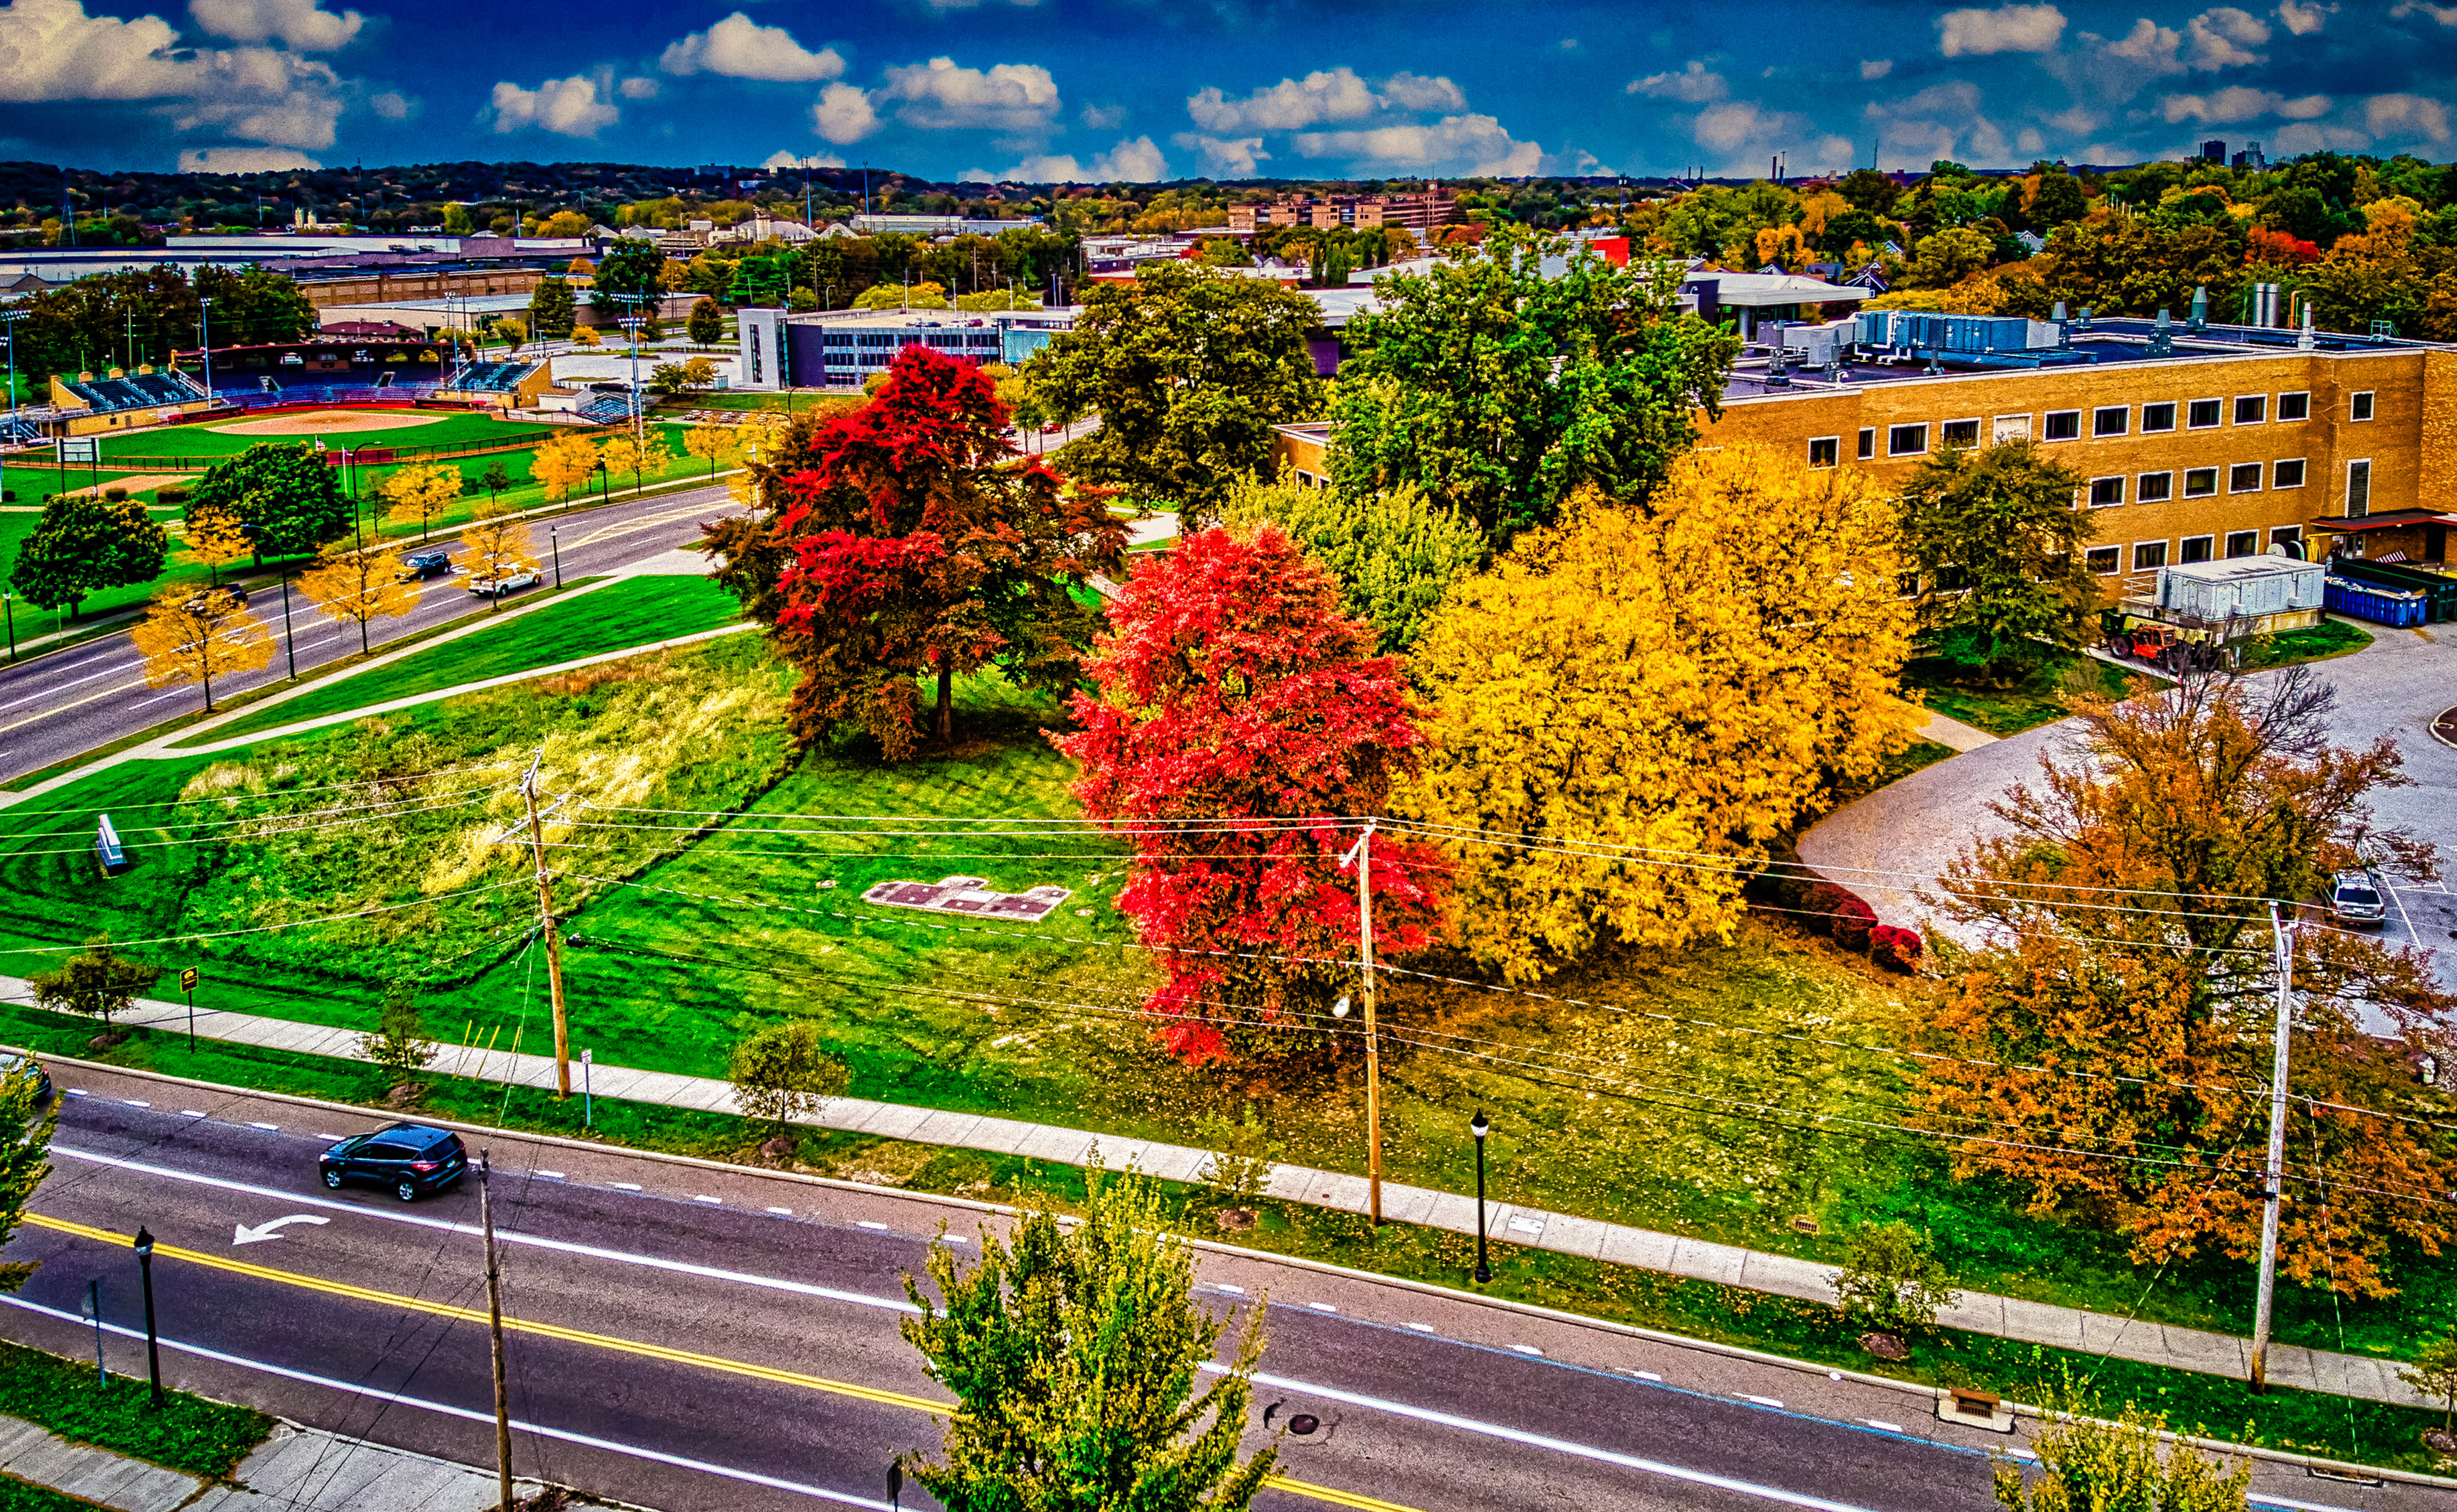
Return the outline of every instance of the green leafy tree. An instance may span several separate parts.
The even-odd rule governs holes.
[[[1345,493],[1362,498],[1412,482],[1475,520],[1499,546],[1520,529],[1550,523],[1573,490],[1589,483],[1616,501],[1644,499],[1695,439],[1694,412],[1720,419],[1722,386],[1740,347],[1735,335],[1679,312],[1673,277],[1613,265],[1599,255],[1507,228],[1421,276],[1389,276],[1376,284],[1382,310],[1351,322],[1344,335],[1352,353],[1341,371],[1332,415],[1332,473]],[[1545,260],[1568,257],[1560,276],[1546,276]]]
[[[1172,261],[1144,269],[1131,283],[1100,284],[1086,291],[1074,331],[1054,337],[1024,367],[1042,419],[1068,423],[1097,410],[1101,426],[1061,449],[1056,463],[1072,478],[1117,486],[1138,503],[1173,502],[1199,519],[1216,506],[1236,478],[1269,470],[1275,425],[1314,416],[1324,392],[1306,337],[1321,318],[1314,302],[1270,280],[1243,277],[1189,262]]]
[[[2457,1430],[2457,1331],[2428,1340],[2418,1350],[2411,1365],[2398,1371],[2399,1379],[2426,1397],[2440,1399],[2444,1404],[2444,1432]]]
[[[570,284],[562,276],[547,276],[533,289],[529,311],[529,328],[539,338],[565,338],[571,335],[576,319],[576,303]]]
[[[378,1029],[358,1037],[359,1055],[387,1073],[396,1086],[415,1085],[418,1074],[428,1067],[440,1052],[440,1044],[427,1034],[412,992],[406,986],[398,985],[388,990],[380,1011]]]
[[[651,297],[660,292],[667,258],[653,243],[636,239],[625,239],[607,252],[597,265],[592,277],[592,287],[602,296]]]
[[[914,1479],[952,1512],[1230,1512],[1249,1506],[1276,1461],[1276,1444],[1237,1461],[1263,1344],[1264,1298],[1256,1297],[1229,1368],[1196,1394],[1228,1323],[1192,1297],[1193,1254],[1169,1234],[1155,1192],[1133,1175],[1108,1177],[1090,1171],[1083,1220],[1069,1229],[1047,1208],[1027,1209],[1006,1243],[984,1231],[978,1263],[967,1272],[953,1246],[932,1246],[927,1264],[935,1298],[908,1275],[905,1291],[921,1314],[898,1325],[936,1380],[957,1398],[937,1462],[907,1458]]]
[[[1457,578],[1479,570],[1491,557],[1484,530],[1458,512],[1435,502],[1413,483],[1357,501],[1334,490],[1243,480],[1231,484],[1220,512],[1221,523],[1239,529],[1267,521],[1276,523],[1340,583],[1344,611],[1376,630],[1383,652],[1407,651]]]
[[[2037,1461],[2034,1473],[2009,1458],[1996,1459],[1992,1473],[1994,1495],[2003,1512],[2109,1512],[2113,1509],[2154,1508],[2158,1512],[2240,1512],[2245,1508],[2252,1465],[2247,1458],[2231,1470],[2183,1441],[2162,1445],[2163,1421],[2128,1405],[2116,1421],[2070,1412],[2034,1432],[2030,1442]]]
[[[107,935],[99,934],[86,940],[84,952],[67,959],[57,970],[32,973],[28,979],[38,1008],[97,1016],[108,1026],[112,1013],[131,1008],[137,994],[151,988],[161,975],[162,968],[133,961],[121,955]]]
[[[1960,1299],[1926,1236],[1901,1221],[1861,1227],[1850,1238],[1842,1269],[1831,1277],[1838,1311],[1867,1326],[1897,1334],[1931,1328],[1939,1308],[1952,1306]]]
[[[115,502],[87,495],[62,495],[49,501],[35,529],[20,543],[10,579],[26,601],[43,608],[67,607],[73,619],[85,596],[101,589],[149,582],[161,574],[168,549],[166,528],[151,518],[141,501],[131,499]]]
[[[237,519],[249,531],[258,564],[268,555],[293,555],[310,551],[351,527],[352,504],[340,489],[339,473],[304,443],[258,443],[207,470],[191,492],[184,510],[191,522],[203,511],[220,510]]]
[[[704,297],[692,306],[686,320],[686,333],[692,343],[703,347],[715,345],[722,337],[722,316],[714,300]]]
[[[729,1077],[743,1116],[774,1122],[777,1137],[784,1137],[789,1120],[816,1114],[830,1098],[843,1094],[850,1084],[846,1064],[824,1052],[816,1026],[808,1020],[795,1019],[755,1031],[733,1047],[729,1063]]]
[[[2076,650],[2089,636],[2098,594],[2082,548],[2096,531],[2093,515],[2075,506],[2082,481],[2076,474],[2028,440],[2011,440],[1981,449],[1949,449],[1924,460],[1903,490],[1900,506],[1904,553],[1918,576],[1916,605],[1921,630],[1948,658],[1984,668],[1992,677],[2035,658],[2042,645]]]
[[[0,1079],[0,1245],[12,1239],[23,1221],[26,1204],[43,1178],[49,1175],[48,1149],[55,1128],[59,1098],[46,1114],[37,1103],[39,1089],[31,1064],[21,1063],[17,1069]],[[35,1273],[41,1261],[20,1261],[0,1264],[0,1292],[14,1292]]]
[[[488,491],[490,502],[499,498],[501,493],[511,485],[512,480],[503,460],[499,459],[490,462],[478,480]]]

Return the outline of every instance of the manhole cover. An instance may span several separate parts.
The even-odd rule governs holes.
[[[1290,1433],[1301,1436],[1311,1435],[1319,1426],[1319,1420],[1313,1415],[1301,1413],[1292,1416],[1288,1423]]]
[[[2435,738],[2451,746],[2457,746],[2457,706],[2441,711],[2431,724],[2431,732]]]

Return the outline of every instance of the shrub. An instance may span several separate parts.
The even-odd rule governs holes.
[[[7,489],[0,489],[0,502],[14,503],[17,500],[17,496],[14,490]]]
[[[156,501],[158,505],[167,505],[184,503],[189,497],[189,492],[185,487],[166,486],[157,491]]]
[[[107,501],[117,502],[125,501],[129,497],[129,492],[125,487],[117,486],[112,486],[105,489],[104,496]]]
[[[1830,923],[1832,936],[1839,945],[1853,951],[1869,950],[1871,930],[1879,926],[1874,911],[1865,901],[1847,893]]]
[[[1909,973],[1916,971],[1924,955],[1924,940],[1917,931],[1893,926],[1879,925],[1868,931],[1871,956],[1875,963],[1889,970]]]
[[[1849,1240],[1843,1268],[1828,1277],[1836,1295],[1836,1307],[1852,1320],[1869,1327],[1898,1334],[1932,1327],[1938,1310],[1955,1305],[1961,1297],[1950,1285],[1944,1266],[1934,1258],[1929,1237],[1899,1220],[1859,1229]]]

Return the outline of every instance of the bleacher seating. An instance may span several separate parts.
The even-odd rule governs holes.
[[[0,414],[0,445],[36,445],[48,443],[52,439],[33,421],[20,418],[10,418]]]
[[[611,424],[628,422],[632,415],[632,401],[629,397],[618,395],[602,395],[589,400],[575,412],[581,419],[599,424]]]
[[[445,380],[444,387],[461,391],[510,393],[516,391],[524,380],[535,371],[539,364],[533,362],[514,361],[467,363]]]
[[[93,411],[106,412],[180,405],[203,398],[202,390],[173,370],[149,373],[132,373],[119,378],[100,378],[89,380],[62,379],[66,387],[88,401]]]

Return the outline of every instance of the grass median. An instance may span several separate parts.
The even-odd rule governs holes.
[[[0,1412],[34,1422],[63,1438],[102,1447],[194,1475],[224,1479],[271,1433],[274,1420],[260,1412],[167,1389],[163,1406],[155,1408],[146,1380],[114,1374],[107,1385],[97,1384],[93,1367],[21,1345],[0,1342]]]

